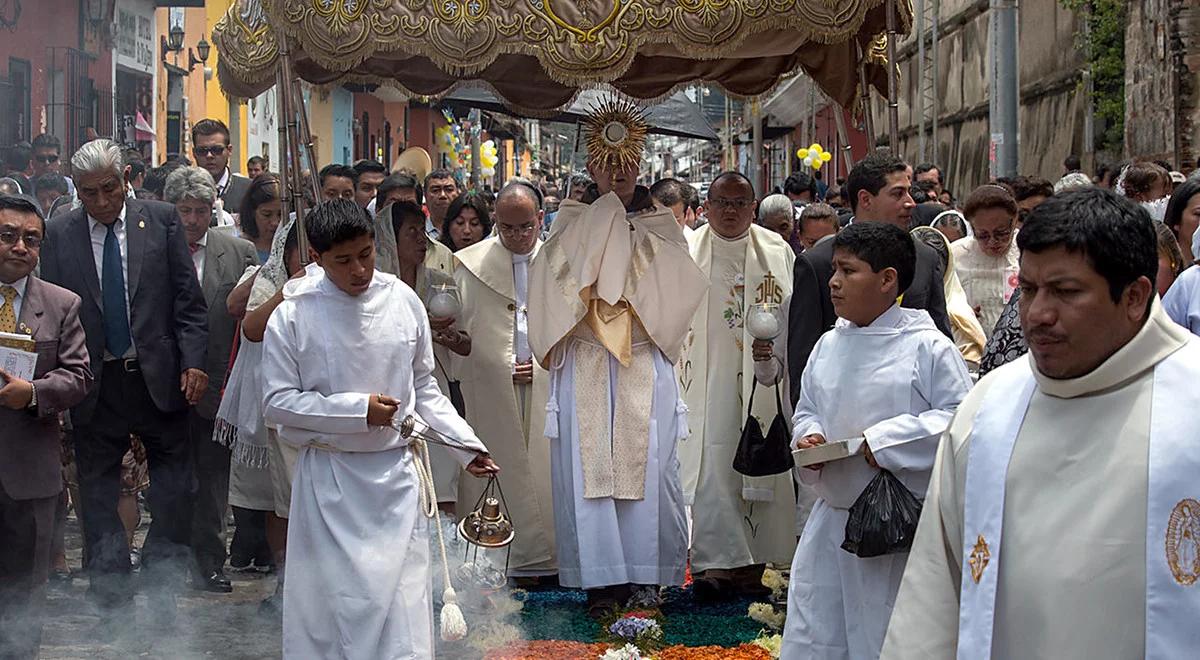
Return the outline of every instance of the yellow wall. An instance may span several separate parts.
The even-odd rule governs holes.
[[[182,151],[191,159],[190,127],[204,118],[218,119],[230,125],[230,105],[215,74],[218,56],[216,47],[210,47],[210,53],[206,62],[196,65],[185,78],[184,91],[187,102],[183,128]],[[184,8],[184,24],[185,32],[183,48],[179,53],[169,53],[166,57],[167,62],[186,70],[189,62],[188,52],[190,48],[198,59],[197,45],[202,38],[212,44],[211,33],[213,27],[225,13],[234,0],[208,0],[205,8]],[[158,161],[162,162],[166,155],[167,101],[168,73],[160,58],[157,74],[157,90],[155,121]],[[246,145],[246,104],[238,104],[235,108],[239,115],[239,132],[231,138],[239,145]],[[170,10],[166,8],[156,10],[156,37],[168,35]],[[231,169],[242,172],[247,155],[244,148],[236,164],[231,158]],[[213,72],[210,78],[205,71]],[[155,40],[157,50],[159,40]]]

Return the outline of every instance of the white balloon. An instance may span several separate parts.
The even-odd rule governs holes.
[[[486,177],[492,177],[497,173],[493,167],[482,167],[481,170],[481,174]]]
[[[813,165],[813,158],[811,156],[804,158],[803,163],[804,165],[810,167]]]

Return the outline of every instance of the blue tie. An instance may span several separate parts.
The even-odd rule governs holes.
[[[129,321],[126,312],[126,291],[119,242],[114,230],[115,222],[108,225],[104,245],[102,272],[103,322],[107,351],[118,359],[124,356],[131,344]]]

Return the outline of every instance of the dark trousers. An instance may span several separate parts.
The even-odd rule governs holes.
[[[55,511],[58,496],[25,500],[13,500],[0,485],[0,660],[35,660],[38,656],[42,633],[42,616],[45,600],[45,588],[50,560]]]
[[[191,545],[195,561],[195,567],[203,577],[222,568],[227,558],[225,538],[225,513],[228,501],[231,450],[212,440],[214,421],[198,415],[193,408],[188,414],[188,428],[197,485],[192,511]]]
[[[129,434],[138,434],[146,450],[150,479],[147,500],[153,521],[142,548],[143,582],[172,591],[178,587],[190,564],[190,554],[193,482],[192,454],[187,437],[187,411],[164,413],[156,407],[136,366],[131,369],[121,360],[104,362],[97,407],[88,425],[75,424],[75,452],[83,506],[82,523],[88,558],[87,567],[93,596],[101,607],[111,608],[129,605],[132,601],[131,568],[125,532],[117,512],[122,455],[130,448]]]

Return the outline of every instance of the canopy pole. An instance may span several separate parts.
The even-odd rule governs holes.
[[[566,192],[566,198],[570,198],[573,184],[575,169],[575,160],[579,147],[579,143],[582,133],[581,126],[578,120],[575,124],[575,132],[569,157],[567,161],[568,165],[567,173]]]
[[[849,172],[853,166],[852,148],[848,138],[847,130],[845,120],[845,110],[840,104],[833,104],[836,108],[835,117],[836,122],[837,134],[843,150],[843,161],[845,168],[846,175],[849,176]]]
[[[873,149],[876,145],[876,138],[871,111],[870,94],[871,96],[871,87],[866,74],[866,52],[860,44],[859,49],[859,76],[861,88],[860,97],[861,108],[860,109],[863,119],[863,125],[868,141],[868,149]]]
[[[896,46],[897,42],[897,31],[896,0],[886,0],[887,59],[888,91],[889,146],[894,154],[899,154],[898,85],[897,56]]]
[[[470,177],[472,186],[478,190],[482,190],[482,182],[481,147],[482,143],[481,138],[481,111],[477,108],[471,110],[468,115],[470,124],[470,138],[471,160]]]
[[[320,198],[320,189],[319,174],[316,169],[317,161],[314,142],[311,134],[306,107],[304,103],[302,84],[298,79],[294,81],[294,91],[297,107],[298,105],[299,136],[310,165],[309,171],[310,175],[308,183],[314,200]]]
[[[296,137],[295,111],[292,106],[291,84],[292,80],[290,54],[286,36],[281,29],[278,33],[280,63],[277,72],[277,94],[279,101],[279,125],[280,146],[283,161],[280,168],[280,195],[283,218],[289,217],[290,212],[295,212],[297,227],[298,246],[302,265],[308,263],[308,241],[304,223],[302,198],[299,187],[301,165]]]

